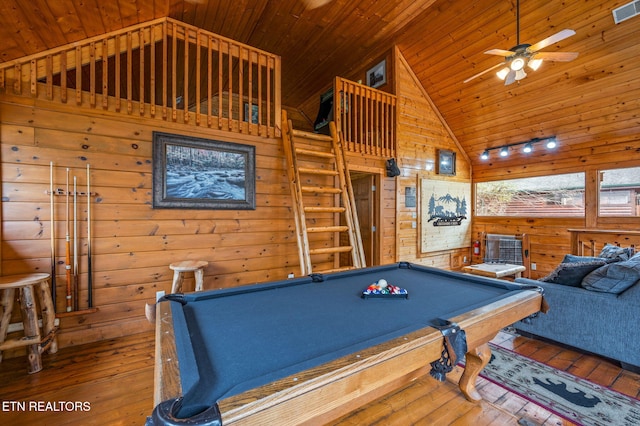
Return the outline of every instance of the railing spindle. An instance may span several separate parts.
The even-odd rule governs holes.
[[[207,40],[208,44],[207,49],[207,105],[207,126],[211,128],[212,122],[212,84],[212,79],[213,73],[212,62],[213,40],[211,36],[207,36]]]
[[[220,39],[218,39],[218,101],[218,125],[219,129],[222,129],[223,101],[223,60],[222,43]]]
[[[195,93],[196,101],[196,124],[200,126],[201,118],[201,104],[200,106],[201,98],[200,90],[201,78],[201,71],[200,67],[201,61],[201,37],[200,30],[197,30],[196,35],[196,89]]]
[[[92,108],[96,106],[96,69],[95,58],[96,56],[95,43],[91,42],[89,46],[89,66],[90,76],[89,74],[90,86],[89,90],[90,92],[90,105]]]
[[[244,127],[243,127],[245,116],[244,118],[243,97],[243,91],[244,87],[243,80],[243,57],[242,59],[243,51],[242,46],[239,45],[238,48],[238,108],[238,129],[242,134]],[[251,113],[251,107],[249,106],[247,115],[250,117]]]
[[[184,55],[183,78],[183,86],[182,90],[183,94],[182,101],[183,101],[184,121],[186,123],[188,123],[190,119],[189,108],[189,42],[189,30],[185,28],[184,31]]]
[[[53,100],[53,59],[52,55],[47,55],[45,64],[46,68],[46,96],[48,100]]]
[[[230,131],[232,130],[232,121],[233,117],[232,115],[233,107],[232,109],[233,99],[233,65],[232,44],[227,42],[228,50],[228,70],[227,74],[228,78],[228,122],[227,120],[228,125],[227,129]]]
[[[108,50],[108,46],[107,39],[104,39],[102,43],[101,62],[102,60],[102,105],[104,110],[108,110],[108,96],[109,98],[108,89],[108,57],[109,59]]]
[[[162,62],[162,116],[165,121],[168,113],[167,109],[168,103],[168,75],[167,77],[168,69],[168,26],[166,20],[162,26],[163,30],[162,35],[162,55],[163,59]]]
[[[248,82],[248,93],[247,93],[249,109],[248,128],[249,134],[253,134],[253,102],[252,98],[253,94],[253,54],[250,50],[248,53],[248,74],[247,78]]]
[[[150,113],[151,117],[155,117],[156,111],[156,48],[156,41],[155,26],[152,26],[150,30],[150,43],[150,76],[149,80],[150,88],[149,92],[150,94]]]
[[[60,57],[61,91],[60,89],[61,95],[61,102],[66,104],[68,95],[67,90],[67,52],[63,51]]]
[[[30,62],[30,92],[32,96],[36,96],[37,94],[37,64],[36,59],[32,59]]]
[[[116,53],[115,58],[115,96],[116,106],[115,108],[117,112],[121,111],[121,55],[121,35],[116,35],[114,40]]]
[[[272,68],[270,64],[270,60],[265,54],[266,65],[267,63],[266,74],[266,85],[267,83],[266,92],[266,123],[271,123],[271,96]],[[268,130],[266,128],[265,134],[268,134]]]
[[[77,46],[75,50],[76,53],[75,58],[76,87],[76,104],[81,106],[82,96],[82,68],[81,51],[81,47]]]
[[[177,27],[174,22],[172,25],[172,59],[171,64],[172,88],[171,93],[172,119],[173,121],[177,121],[177,56]]]
[[[145,112],[145,53],[145,49],[144,30],[141,28],[139,31],[139,71],[139,110],[140,116],[144,116]]]

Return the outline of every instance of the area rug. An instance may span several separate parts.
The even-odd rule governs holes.
[[[480,375],[490,381],[527,399],[572,422],[586,426],[625,426],[640,425],[640,401],[556,369],[490,343],[492,354],[491,360]]]

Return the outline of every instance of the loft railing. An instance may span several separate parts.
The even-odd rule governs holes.
[[[281,68],[280,57],[169,18],[162,18],[16,60],[0,64],[0,91],[78,105],[86,108],[110,110],[127,114],[159,118],[169,121],[179,122],[268,137],[280,136],[281,84]]]
[[[368,154],[386,157],[395,157],[396,153],[396,96],[337,76],[334,83],[334,118],[337,128],[343,133],[346,144],[345,148],[349,152]]]

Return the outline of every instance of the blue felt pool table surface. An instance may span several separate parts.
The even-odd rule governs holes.
[[[173,323],[179,362],[183,399],[180,417],[189,417],[223,399],[269,383],[429,326],[437,319],[448,319],[492,303],[514,292],[522,291],[522,287],[509,282],[461,274],[405,263],[321,275],[321,281],[308,277],[222,290],[191,293],[180,298],[180,302],[172,301]],[[408,291],[408,298],[361,298],[363,290],[381,278]]]

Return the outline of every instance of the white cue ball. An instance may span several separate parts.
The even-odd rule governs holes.
[[[387,286],[387,281],[384,279],[380,279],[379,281],[378,279],[377,285],[381,288],[386,288]]]

